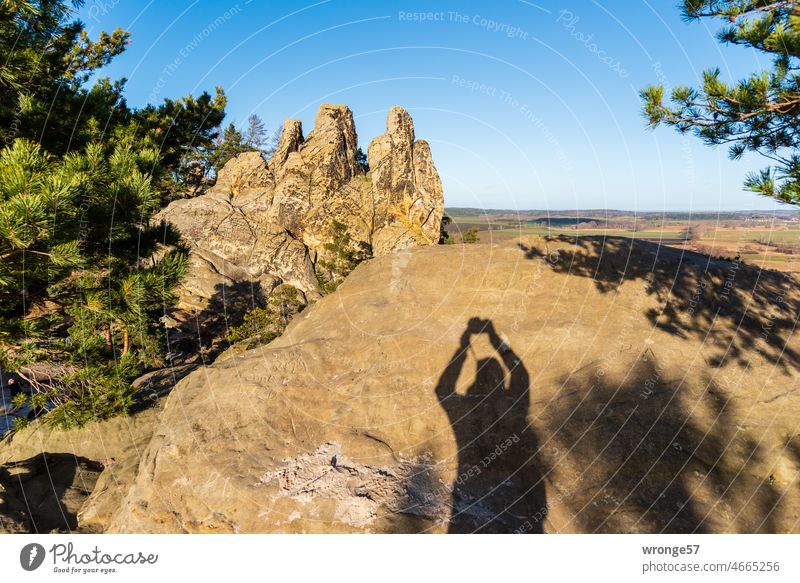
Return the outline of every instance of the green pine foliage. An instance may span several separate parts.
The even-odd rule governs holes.
[[[44,418],[48,425],[61,429],[82,426],[91,421],[106,419],[116,415],[126,413],[134,403],[134,393],[131,387],[131,380],[137,375],[138,369],[130,363],[127,358],[118,363],[105,363],[101,365],[88,365],[79,368],[74,372],[61,379],[58,384],[43,386],[39,392],[30,397],[34,409],[43,408],[48,404],[52,409]]]
[[[702,87],[677,86],[668,95],[663,85],[650,86],[642,91],[643,113],[652,128],[664,123],[683,133],[691,132],[709,146],[728,145],[731,159],[738,159],[746,152],[756,152],[771,160],[774,165],[746,177],[745,189],[792,204],[800,204],[800,136],[798,120],[800,113],[800,77],[797,72],[800,55],[800,1],[728,0],[683,0],[683,12],[686,19],[717,18],[727,23],[718,33],[718,40],[723,43],[750,47],[773,57],[772,68],[731,84],[724,81],[718,68],[704,71]]]
[[[151,172],[163,199],[173,198],[192,186],[196,176],[194,160],[209,161],[227,101],[224,92],[218,86],[213,96],[206,92],[197,97],[189,96],[179,99],[165,99],[160,105],[150,105],[138,110],[129,108],[123,95],[126,79],[97,78],[92,84],[87,84],[93,74],[124,51],[130,40],[130,34],[120,29],[100,34],[97,40],[90,40],[83,23],[75,18],[74,8],[83,2],[56,0],[4,0],[0,5],[0,53],[3,57],[0,69],[0,139],[4,145],[11,145],[17,138],[37,142],[48,153],[62,155],[72,151],[82,152],[92,143],[125,143],[136,149],[152,149],[160,153],[160,165]]]
[[[115,129],[115,139],[146,148],[155,148],[160,154],[160,169],[154,176],[164,201],[184,195],[188,189],[191,194],[198,189],[202,181],[214,168],[213,163],[220,126],[225,115],[224,111],[227,101],[224,91],[221,87],[216,87],[214,96],[204,91],[198,98],[191,95],[176,100],[166,99],[159,105],[150,105],[130,113],[125,125]]]
[[[17,140],[12,147],[6,147],[0,153],[0,314],[14,308],[21,309],[26,300],[26,287],[44,285],[50,277],[56,277],[81,263],[77,242],[74,233],[76,227],[79,189],[75,173],[71,173],[67,163],[55,163],[38,145],[26,140]]]
[[[145,369],[163,364],[164,336],[158,319],[175,300],[174,290],[186,271],[186,253],[179,245],[143,267],[138,258],[153,255],[165,230],[164,226],[150,226],[148,220],[160,201],[147,170],[158,162],[154,151],[118,146],[109,152],[101,144],[91,144],[83,155],[73,152],[62,158],[48,154],[38,145],[23,139],[0,151],[0,322],[4,323],[0,343],[4,368],[24,372],[26,366],[38,362],[57,363],[74,372],[46,383],[32,383],[36,391],[30,404],[41,398],[54,409],[46,418],[62,427],[126,411],[133,400],[129,382]]]
[[[247,313],[242,324],[229,330],[228,339],[231,343],[246,342],[251,347],[268,343],[280,336],[293,317],[307,306],[304,297],[298,289],[288,284],[283,284],[276,287],[270,295],[266,306],[257,308]]]
[[[49,151],[62,154],[73,148],[81,149],[92,140],[98,138],[109,122],[116,123],[124,112],[116,112],[115,107],[123,105],[121,95],[122,82],[117,84],[102,79],[95,87],[87,88],[83,86],[91,74],[123,51],[129,39],[128,32],[117,29],[110,34],[102,33],[97,41],[90,40],[81,21],[71,19],[73,3],[55,0],[4,0],[0,5],[0,53],[3,63],[0,69],[0,137],[6,146],[19,137],[38,141]]]
[[[207,165],[216,173],[231,159],[242,153],[252,151],[260,151],[265,157],[272,153],[275,147],[274,138],[270,138],[263,120],[257,114],[253,114],[248,117],[246,130],[242,133],[232,122],[228,125],[214,143],[214,148]]]
[[[216,142],[214,152],[210,159],[210,165],[216,173],[231,159],[239,154],[256,149],[248,145],[248,141],[232,122],[225,129]]]
[[[474,244],[480,242],[479,229],[476,227],[470,227],[461,234],[462,243],[467,244]]]
[[[362,172],[366,175],[370,170],[367,156],[364,152],[361,147],[358,147],[355,155],[355,159],[357,164]]]
[[[184,191],[193,179],[187,159],[210,166],[227,99],[222,89],[138,109],[129,109],[122,94],[125,80],[94,79],[94,73],[123,51],[129,40],[129,34],[119,29],[91,40],[73,11],[78,2],[57,0],[6,0],[0,3],[0,137],[4,146],[0,151],[0,367],[27,379],[34,392],[17,396],[16,405],[47,413],[46,422],[65,428],[127,411],[134,400],[130,382],[145,370],[163,366],[167,349],[161,317],[176,301],[175,290],[187,270],[187,253],[174,229],[168,224],[153,225],[151,216],[168,200]],[[44,377],[30,372],[36,368],[57,371]]]
[[[323,246],[325,253],[325,257],[318,260],[316,266],[316,275],[320,292],[325,294],[332,293],[343,282],[345,277],[360,263],[371,256],[371,250],[366,244],[356,244],[349,232],[346,224],[334,219],[331,223],[331,240]]]

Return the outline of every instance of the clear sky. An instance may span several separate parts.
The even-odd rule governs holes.
[[[273,129],[289,117],[301,119],[306,133],[312,129],[316,108],[324,102],[347,103],[353,110],[362,147],[383,131],[387,109],[402,104],[414,117],[417,137],[428,140],[444,184],[446,205],[489,208],[546,209],[614,208],[644,211],[770,209],[779,205],[741,189],[745,172],[767,164],[756,155],[739,161],[728,161],[726,149],[711,150],[694,138],[681,136],[666,127],[650,132],[641,116],[638,91],[649,83],[696,84],[704,68],[718,66],[729,81],[770,64],[766,57],[743,48],[718,45],[714,37],[719,22],[683,22],[673,0],[586,0],[406,1],[88,0],[79,13],[92,36],[119,26],[132,32],[131,46],[102,73],[128,79],[126,97],[133,106],[223,86],[229,99],[227,120],[241,125],[255,111]]]

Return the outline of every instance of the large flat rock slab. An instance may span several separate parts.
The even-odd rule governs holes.
[[[800,431],[796,413],[800,397],[800,343],[794,330],[800,304],[797,281],[789,276],[625,239],[529,239],[516,244],[440,246],[397,251],[359,266],[340,289],[303,312],[277,341],[195,371],[174,388],[142,457],[134,483],[108,524],[113,532],[800,532]]]

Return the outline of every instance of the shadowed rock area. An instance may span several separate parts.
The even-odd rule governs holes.
[[[104,466],[98,462],[68,454],[40,454],[31,458],[0,466],[0,532],[11,533],[31,533],[72,532],[78,528],[77,512],[82,508],[95,486]]]
[[[106,525],[112,532],[800,532],[800,440],[796,412],[800,399],[799,342],[789,322],[797,322],[800,299],[796,279],[655,246],[635,250],[629,240],[581,242],[532,238],[518,244],[442,246],[401,250],[361,264],[340,288],[297,317],[281,337],[269,345],[232,356],[184,377],[169,396],[128,488]]]
[[[152,437],[155,423],[162,408],[162,402],[155,399],[158,394],[166,391],[171,382],[156,383],[160,370],[142,378],[140,389],[145,398],[155,395],[150,406],[138,409],[129,417],[121,416],[66,431],[49,428],[40,419],[0,441],[0,532],[43,532],[57,531],[102,532],[135,480],[144,451]]]

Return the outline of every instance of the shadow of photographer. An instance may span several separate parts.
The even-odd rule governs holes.
[[[491,321],[471,318],[465,330],[459,345],[439,379],[436,389],[438,399],[448,416],[455,435],[458,449],[458,474],[452,489],[452,512],[449,527],[450,533],[542,533],[541,521],[546,513],[546,499],[541,473],[536,466],[537,439],[527,420],[530,402],[530,377],[522,361],[496,331]],[[484,333],[494,352],[490,357],[477,359],[474,380],[463,395],[456,391],[458,380],[470,352],[473,339]]]

